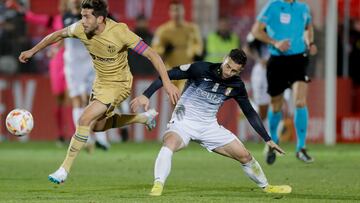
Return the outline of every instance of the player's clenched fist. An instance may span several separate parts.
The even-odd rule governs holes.
[[[35,54],[30,50],[26,50],[28,51],[21,52],[21,53],[18,59],[19,59],[20,62],[25,63]]]

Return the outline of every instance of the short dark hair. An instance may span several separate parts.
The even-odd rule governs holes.
[[[229,57],[236,63],[240,65],[241,65],[245,66],[247,61],[247,57],[244,51],[240,49],[232,49],[229,54]]]
[[[103,0],[83,0],[81,4],[81,8],[84,9],[93,9],[93,15],[96,17],[103,16],[105,19],[108,15],[108,12],[107,7],[108,9],[107,3]]]

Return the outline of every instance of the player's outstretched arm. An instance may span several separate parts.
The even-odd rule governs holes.
[[[66,28],[59,30],[52,33],[48,35],[32,48],[29,50],[23,51],[18,58],[20,62],[25,63],[35,54],[39,51],[50,45],[59,41],[63,39],[64,38],[68,37],[67,30]]]
[[[168,75],[164,64],[160,56],[150,47],[148,47],[142,54],[150,60],[156,69],[158,71],[163,83],[163,85],[170,98],[171,102],[175,105],[180,96],[179,90],[172,84]]]

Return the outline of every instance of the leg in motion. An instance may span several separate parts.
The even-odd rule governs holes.
[[[307,83],[300,81],[293,83],[293,87],[294,99],[296,107],[294,115],[294,121],[296,132],[297,137],[296,156],[298,159],[306,163],[311,163],[315,160],[310,156],[308,154],[306,148],[306,139],[308,123],[308,119],[309,115],[307,106],[306,106],[307,84]]]
[[[159,113],[154,110],[156,109],[151,109],[147,111],[139,114],[116,114],[116,113],[111,117],[106,119],[103,119],[103,121],[97,123],[95,127],[94,128],[94,132],[98,132],[105,131],[112,128],[118,128],[134,123],[140,123],[145,124],[147,129],[151,130],[156,127],[156,121],[155,119],[158,114]]]
[[[152,196],[161,196],[162,194],[164,185],[167,178],[171,170],[171,166],[172,158],[173,153],[185,147],[185,145],[181,137],[174,132],[169,132],[164,135],[164,142],[162,147],[157,157],[155,162],[154,173],[154,184],[149,195]]]
[[[86,107],[78,122],[78,125],[75,133],[71,140],[65,159],[59,169],[55,172],[49,175],[48,179],[52,182],[59,184],[65,181],[73,163],[73,162],[88,139],[91,130],[91,126],[96,122],[96,120],[103,116],[107,109],[106,105],[105,105],[98,101],[94,100]]]
[[[244,172],[249,178],[261,188],[262,188],[264,192],[271,193],[291,193],[291,187],[287,185],[269,185],[267,179],[261,167],[257,161],[251,155],[244,146],[238,139],[236,139],[226,145],[215,149],[214,148],[214,152],[227,157],[231,158],[240,162]]]
[[[271,137],[274,142],[278,144],[279,143],[279,139],[277,133],[277,129],[280,122],[282,118],[281,108],[283,103],[283,94],[271,98],[271,106],[268,111],[268,118],[270,133]],[[276,152],[269,148],[267,153],[266,156],[266,162],[271,165],[275,162],[276,158]]]

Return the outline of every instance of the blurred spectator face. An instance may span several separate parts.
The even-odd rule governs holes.
[[[180,3],[173,3],[171,4],[170,5],[169,10],[170,18],[175,21],[178,22],[179,22],[183,21],[184,17],[184,13],[185,13],[183,5]]]
[[[230,26],[229,22],[227,18],[220,18],[218,24],[218,28],[219,32],[223,33],[226,32],[230,31]]]
[[[144,17],[139,17],[138,19],[137,17],[136,23],[136,27],[139,28],[145,29],[148,28],[148,22],[146,18]]]
[[[82,24],[84,28],[84,32],[87,34],[94,34],[95,30],[97,29],[99,25],[98,24],[102,22],[103,22],[104,19],[103,16],[95,17],[93,14],[93,9],[83,9],[81,10],[82,20]]]
[[[68,6],[69,10],[76,11],[74,10],[80,11],[81,5],[81,0],[68,0]]]
[[[359,33],[360,31],[360,19],[356,19],[354,22],[354,30],[358,31]]]

